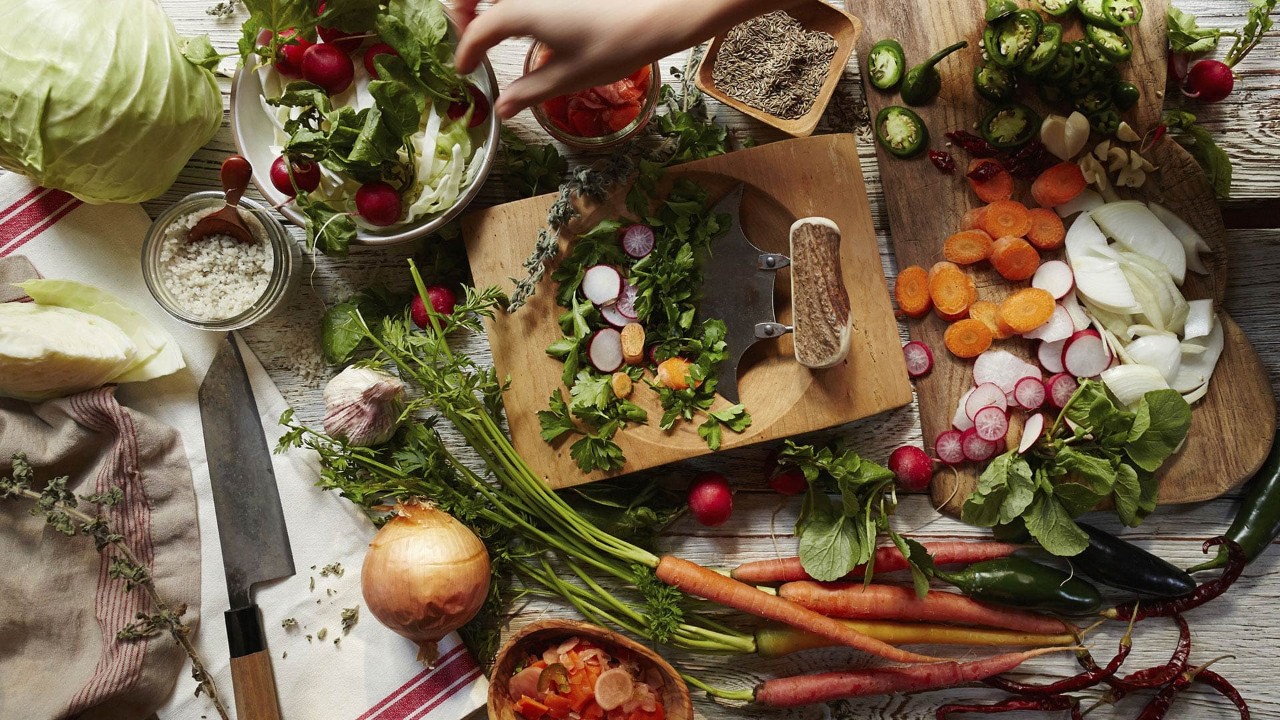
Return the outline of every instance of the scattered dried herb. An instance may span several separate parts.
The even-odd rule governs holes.
[[[291,618],[285,618],[281,623],[282,628],[287,629],[294,628],[298,628],[298,622],[295,618],[289,617]]]
[[[340,614],[342,631],[345,636],[358,621],[359,606],[352,607],[343,609]]]
[[[837,47],[835,40],[829,33],[808,30],[796,19],[779,10],[749,20],[731,29],[726,35],[712,68],[712,77],[717,87],[733,98],[782,119],[798,119],[810,110],[824,82]]]
[[[325,566],[320,570],[320,575],[323,577],[331,576],[342,577],[345,571],[341,564],[336,562]]]
[[[327,628],[321,628],[316,634],[315,636],[317,640],[324,641],[328,634]]]

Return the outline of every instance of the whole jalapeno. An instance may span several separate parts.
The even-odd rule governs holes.
[[[1037,4],[1042,11],[1052,16],[1059,17],[1065,15],[1076,7],[1076,0],[1037,0]]]
[[[995,108],[984,117],[979,126],[981,135],[996,148],[1006,150],[1017,148],[1029,141],[1038,133],[1041,125],[1041,119],[1031,108],[1019,103],[1010,103]]]
[[[989,24],[984,33],[984,49],[991,60],[1004,67],[1015,68],[1021,66],[1036,46],[1043,24],[1039,15],[1031,10],[1020,10],[994,23]]]
[[[1098,134],[1105,136],[1113,136],[1117,131],[1122,119],[1117,111],[1113,107],[1104,109],[1088,115],[1091,129]]]
[[[1101,608],[1103,600],[1098,590],[1091,583],[1056,568],[1015,556],[973,564],[954,572],[934,571],[937,577],[955,586],[971,599],[1026,609],[1072,615],[1085,615],[1095,613]]]
[[[973,80],[976,91],[983,97],[992,102],[1004,102],[1013,98],[1017,90],[1017,78],[1013,71],[991,62],[987,62],[975,68]]]
[[[936,65],[942,60],[953,53],[968,46],[968,41],[960,41],[939,51],[920,64],[908,70],[902,83],[901,97],[908,105],[917,106],[929,103],[938,95],[941,89],[941,77],[936,69]]]
[[[1116,27],[1126,27],[1137,25],[1143,17],[1143,6],[1141,0],[1102,0],[1102,12],[1110,24]]]
[[[1114,84],[1111,89],[1112,99],[1117,109],[1122,112],[1127,111],[1136,105],[1140,99],[1141,95],[1139,88],[1133,83],[1125,81],[1121,81]]]
[[[1225,537],[1238,544],[1247,562],[1255,559],[1267,549],[1280,535],[1280,436],[1277,436],[1267,457],[1251,481],[1246,495]],[[1225,567],[1229,559],[1229,552],[1222,545],[1216,557],[1192,568],[1189,572]]]
[[[882,109],[875,118],[875,133],[878,143],[895,157],[906,158],[916,155],[927,146],[929,135],[927,129],[922,119],[911,109],[899,106],[889,106]]]
[[[1127,60],[1131,57],[1133,48],[1131,40],[1122,30],[1110,28],[1095,24],[1085,24],[1085,36],[1103,57],[1113,63],[1119,63]]]
[[[1077,523],[1089,537],[1087,549],[1070,559],[1071,565],[1090,578],[1105,585],[1129,591],[1141,598],[1176,598],[1193,592],[1196,587],[1195,580],[1186,572],[1166,561],[1109,533],[1083,523]]]
[[[1077,0],[1076,6],[1081,15],[1090,23],[1109,25],[1110,21],[1107,16],[1103,7],[1105,0]]]
[[[1023,71],[1032,76],[1039,76],[1049,68],[1056,59],[1060,51],[1063,34],[1062,26],[1053,22],[1044,24],[1039,35],[1037,43],[1026,59],[1022,67]]]
[[[890,90],[896,87],[901,83],[906,67],[905,55],[901,45],[896,39],[883,39],[873,45],[868,54],[867,61],[867,76],[870,83],[875,87],[881,90]]]

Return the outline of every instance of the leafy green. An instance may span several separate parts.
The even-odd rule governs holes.
[[[365,322],[379,322],[384,318],[404,309],[409,299],[384,288],[374,286],[360,291],[350,298],[331,307],[326,311],[321,321],[321,345],[327,362],[333,365],[342,365],[349,361],[358,349],[370,347],[363,330]]]
[[[1175,7],[1170,7],[1167,14],[1169,47],[1172,51],[1180,53],[1195,54],[1207,53],[1215,49],[1218,43],[1221,31],[1215,28],[1201,28],[1198,24],[1196,17]]]
[[[516,189],[525,197],[529,197],[553,190],[560,185],[568,169],[567,161],[553,144],[529,144],[504,126],[501,131],[501,138],[506,171]]]
[[[1145,394],[1141,400],[1136,415],[1137,420],[1143,420],[1144,431],[1130,438],[1126,446],[1126,453],[1135,466],[1150,473],[1156,471],[1185,439],[1191,423],[1191,410],[1186,401],[1174,390],[1157,390]]]
[[[356,238],[356,226],[350,215],[338,211],[325,202],[313,199],[301,193],[294,202],[307,219],[306,230],[306,240],[308,249],[316,249],[326,254],[340,256],[346,255],[350,245]]]
[[[1263,36],[1273,28],[1273,21],[1270,15],[1275,12],[1278,0],[1251,0],[1252,4],[1246,15],[1246,22],[1239,33],[1223,33],[1235,36],[1235,40],[1228,51],[1225,60],[1228,66],[1235,67],[1260,42]]]
[[[1022,517],[1027,529],[1040,545],[1055,555],[1064,556],[1074,556],[1083,551],[1088,545],[1088,536],[1076,523],[1060,502],[1047,492],[1037,493],[1034,501]]]
[[[1162,123],[1176,134],[1172,136],[1194,157],[1205,172],[1219,199],[1228,199],[1231,190],[1233,167],[1230,158],[1217,144],[1210,133],[1196,122],[1196,116],[1185,111],[1177,110],[1169,110],[1164,113]]]

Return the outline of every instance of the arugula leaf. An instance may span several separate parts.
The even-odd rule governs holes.
[[[308,195],[299,194],[294,203],[307,219],[306,236],[308,249],[317,249],[325,254],[343,256],[347,254],[350,243],[356,238],[356,226],[350,215],[336,210],[325,202],[311,199]]]
[[[576,433],[580,432],[570,416],[567,405],[560,390],[556,389],[549,399],[549,410],[538,411],[537,415],[541,429],[541,436],[544,441],[550,443],[568,433]]]
[[[1193,54],[1207,53],[1215,49],[1218,43],[1221,31],[1215,28],[1201,28],[1198,24],[1196,17],[1175,7],[1170,7],[1167,13],[1169,46],[1172,51],[1180,53]]]
[[[1053,495],[1042,491],[1037,493],[1034,500],[1022,518],[1028,531],[1044,549],[1052,554],[1065,557],[1077,555],[1088,546],[1088,537]]]
[[[1126,446],[1126,453],[1136,466],[1149,472],[1155,472],[1185,439],[1191,423],[1191,410],[1189,405],[1176,390],[1157,390],[1146,393],[1140,402],[1136,416],[1144,419],[1145,431],[1130,440]]]

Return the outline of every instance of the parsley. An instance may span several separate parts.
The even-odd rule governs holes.
[[[528,144],[505,126],[501,130],[501,138],[506,170],[513,184],[523,197],[529,197],[554,190],[560,185],[568,169],[567,162],[553,144]]]

